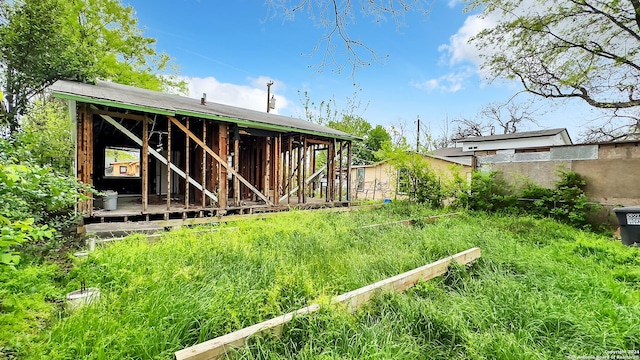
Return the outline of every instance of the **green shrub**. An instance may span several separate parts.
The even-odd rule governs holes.
[[[517,211],[517,196],[514,191],[512,186],[510,185],[501,177],[499,172],[475,172],[472,177],[468,202],[468,207],[473,210],[492,212],[507,212],[509,213]]]

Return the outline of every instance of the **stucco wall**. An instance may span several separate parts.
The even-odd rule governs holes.
[[[483,170],[501,171],[506,179],[513,183],[521,184],[525,177],[541,186],[552,187],[557,180],[557,169],[562,166],[583,176],[587,182],[586,193],[591,200],[613,206],[623,205],[628,206],[640,206],[640,142],[633,143],[592,145],[551,148],[551,152],[535,154],[543,154],[534,159],[519,158],[515,156],[524,154],[514,154],[514,156],[495,155],[489,156],[477,156],[478,166]]]

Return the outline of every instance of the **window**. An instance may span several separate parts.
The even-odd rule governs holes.
[[[357,187],[357,191],[364,191],[365,175],[365,169],[363,168],[357,168],[356,171],[356,177]]]
[[[140,178],[140,149],[117,147],[106,147],[104,151],[104,177],[121,178]]]

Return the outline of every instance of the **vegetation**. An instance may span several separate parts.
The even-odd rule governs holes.
[[[339,308],[323,310],[320,314],[299,319],[286,329],[283,339],[258,338],[238,355],[242,358],[516,358],[562,358],[638,348],[640,329],[638,250],[549,220],[485,215],[480,213],[445,219],[434,224],[358,229],[362,225],[433,214],[427,207],[396,203],[379,209],[347,213],[301,212],[284,213],[270,219],[245,221],[214,228],[184,229],[166,234],[160,241],[150,243],[138,235],[100,249],[78,264],[67,276],[56,266],[23,264],[12,276],[0,274],[0,353],[11,358],[171,358],[174,351],[402,272],[474,246],[482,248],[484,257],[470,269],[455,267],[442,279],[425,283],[403,295],[384,295],[352,316]],[[101,301],[72,313],[61,310],[61,294],[78,289],[83,282],[101,289]]]
[[[624,139],[627,134],[637,134],[640,123],[635,109],[640,105],[640,90],[637,85],[640,72],[638,57],[640,50],[640,2],[633,0],[612,1],[580,0],[553,2],[541,0],[528,1],[520,0],[472,0],[469,7],[482,9],[482,16],[490,26],[470,41],[479,48],[484,58],[483,68],[492,77],[518,80],[527,92],[547,98],[568,99],[578,99],[593,107],[605,109],[616,109],[615,116],[622,115],[612,126],[592,129],[591,135],[600,136],[591,140],[611,140]],[[622,121],[626,117],[630,122]]]
[[[586,182],[579,174],[560,168],[558,172],[558,180],[553,189],[545,188],[528,182],[523,186],[517,187],[507,182],[499,172],[477,172],[473,174],[471,185],[468,191],[458,191],[455,203],[458,206],[480,211],[519,214],[530,214],[543,217],[550,217],[578,228],[590,228],[589,220],[591,215],[599,210],[598,206],[589,202],[584,192]]]
[[[117,0],[81,0],[75,1],[53,0],[21,0],[17,1],[0,1],[0,64],[0,75],[3,80],[2,91],[8,104],[7,112],[0,112],[0,124],[12,134],[19,129],[18,117],[26,112],[31,99],[58,79],[72,79],[84,81],[111,80],[124,84],[159,90],[169,87],[185,87],[175,76],[161,74],[172,69],[170,58],[166,54],[155,52],[153,39],[144,37],[137,24],[133,9]]]

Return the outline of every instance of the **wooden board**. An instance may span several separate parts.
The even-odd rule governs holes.
[[[460,264],[468,264],[481,256],[481,249],[473,248],[415,269],[335,297],[332,302],[345,304],[350,311],[355,311],[377,293],[383,291],[389,291],[402,292],[422,280],[428,280],[441,275],[447,271],[449,264],[454,261]],[[174,354],[177,360],[191,360],[218,359],[226,355],[229,350],[244,346],[249,337],[265,333],[271,333],[277,335],[281,335],[284,325],[296,317],[316,312],[320,309],[320,305],[314,304],[307,307],[216,338],[178,351]]]

